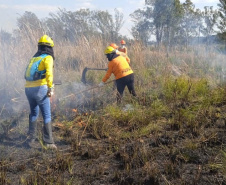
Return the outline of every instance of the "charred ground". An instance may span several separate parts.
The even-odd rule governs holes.
[[[148,184],[225,184],[226,162],[226,152],[225,148],[226,138],[225,118],[226,114],[226,100],[225,96],[226,90],[224,86],[213,87],[210,82],[202,78],[190,78],[186,76],[169,76],[164,79],[154,78],[150,81],[138,80],[137,83],[148,83],[152,88],[139,93],[138,99],[134,99],[126,95],[122,106],[117,106],[113,103],[106,105],[95,100],[100,107],[94,111],[83,112],[75,108],[65,109],[55,109],[54,120],[54,135],[58,150],[54,151],[46,150],[39,139],[37,143],[37,148],[30,148],[25,144],[28,121],[25,113],[17,119],[5,121],[1,125],[0,184],[47,184]],[[131,109],[124,110],[126,104],[132,105]],[[41,127],[42,123],[40,118],[39,137],[41,138]]]

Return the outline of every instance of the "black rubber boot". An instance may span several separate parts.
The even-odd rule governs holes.
[[[57,148],[57,147],[54,143],[52,133],[52,126],[50,121],[49,123],[45,124],[44,123],[43,132],[43,138],[44,144],[47,148],[48,149],[52,149],[56,150]]]
[[[53,144],[54,143],[52,133],[52,127],[51,122],[44,124],[43,129],[43,139],[44,143],[49,144]]]
[[[37,135],[37,121],[32,121],[34,122],[29,121],[29,126],[28,135],[28,139],[27,143],[29,146],[29,147],[33,148],[37,148],[38,146],[35,142]]]
[[[36,121],[32,122],[29,121],[29,127],[28,134],[30,142],[31,140],[35,141],[37,132],[37,122]]]

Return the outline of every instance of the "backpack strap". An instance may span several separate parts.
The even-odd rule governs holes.
[[[47,56],[49,55],[47,54],[43,54],[38,57],[36,57],[32,58],[26,69],[25,74],[25,79],[28,81],[35,81],[40,79],[44,79],[45,77],[46,70],[39,71],[38,68],[42,60]]]

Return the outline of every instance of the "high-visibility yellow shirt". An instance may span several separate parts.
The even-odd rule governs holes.
[[[53,86],[53,60],[52,56],[49,55],[47,56],[41,61],[39,66],[38,69],[39,71],[46,70],[46,74],[45,72],[46,77],[43,79],[38,80],[34,81],[26,81],[25,86],[26,87],[35,87],[39,86],[46,85],[50,88],[54,87]]]
[[[113,72],[114,75],[116,80],[129,75],[133,73],[133,72],[131,68],[126,60],[123,56],[119,56],[113,59],[113,60],[109,62],[108,66],[108,70],[105,75],[103,79],[101,80],[104,82],[106,82],[110,77]]]

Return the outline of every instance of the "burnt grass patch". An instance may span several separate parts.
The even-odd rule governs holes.
[[[46,150],[41,141],[41,127],[38,131],[39,135],[37,142],[38,148],[30,148],[25,145],[27,129],[27,119],[21,119],[19,123],[12,128],[7,127],[4,122],[4,128],[10,129],[1,129],[0,158],[0,184],[19,185],[41,184],[46,185],[52,184],[56,185],[87,184],[97,185],[102,184],[133,185],[186,184],[226,184],[226,136],[225,119],[226,115],[225,96],[222,96],[222,86],[218,89],[211,89],[205,81],[189,81],[183,78],[175,80],[170,79],[162,85],[161,96],[151,95],[146,94],[147,99],[130,100],[134,109],[124,111],[123,106],[109,105],[103,109],[88,113],[67,113],[69,117],[58,116],[54,119],[53,130],[55,141],[58,147],[57,151]]]
[[[225,184],[225,165],[226,158],[223,154],[225,143],[225,131],[221,129],[213,127],[212,133],[208,135],[191,138],[187,136],[181,137],[179,132],[174,130],[163,133],[158,136],[151,135],[138,138],[116,140],[111,134],[110,138],[96,139],[91,137],[89,133],[83,135],[81,145],[76,147],[70,143],[60,142],[61,136],[60,130],[55,130],[54,134],[57,138],[56,143],[61,143],[58,145],[59,150],[55,152],[51,151],[47,151],[41,148],[35,149],[24,148],[24,150],[16,149],[10,157],[5,156],[0,163],[0,183],[3,184],[93,184],[123,184],[165,184],[169,183],[174,184]],[[76,143],[76,139],[72,139],[71,142]],[[78,131],[81,137],[82,130]],[[8,154],[10,153],[11,149],[9,149]]]

